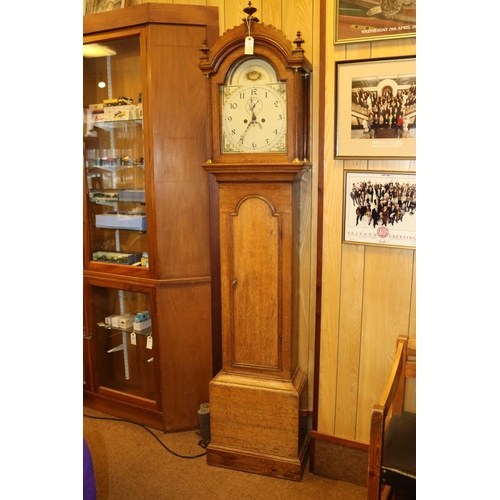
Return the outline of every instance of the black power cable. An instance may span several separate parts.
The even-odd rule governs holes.
[[[132,421],[124,419],[104,417],[100,417],[83,414],[83,416],[88,418],[100,420],[106,420],[113,421],[124,422],[136,425],[141,427],[151,434],[160,444],[163,447],[170,453],[177,457],[186,459],[190,459],[199,458],[206,455],[206,452],[202,453],[198,455],[190,456],[181,455],[173,451],[166,446],[149,428],[142,424]],[[198,444],[201,446],[201,440]]]

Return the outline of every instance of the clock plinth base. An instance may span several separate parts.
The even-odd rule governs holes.
[[[207,449],[207,463],[211,465],[297,481],[301,480],[306,460],[309,440],[306,415],[300,416],[300,401],[307,397],[307,378],[298,369],[293,380],[264,379],[245,375],[230,374],[221,372],[210,382],[211,441]]]

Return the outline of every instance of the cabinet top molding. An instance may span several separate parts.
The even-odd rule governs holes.
[[[218,8],[215,7],[188,5],[150,3],[145,3],[111,11],[93,14],[83,16],[83,34],[86,35],[98,32],[109,30],[132,27],[149,23],[163,23],[189,25],[196,26],[200,25],[205,26],[209,25],[218,26]]]

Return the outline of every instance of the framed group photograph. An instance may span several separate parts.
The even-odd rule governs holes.
[[[344,192],[343,235],[343,243],[361,244],[416,249],[416,173],[360,171],[345,171]]]
[[[416,111],[416,56],[405,57],[348,61],[337,61],[336,66],[335,147],[335,159],[416,159],[416,149],[417,116]]]
[[[335,44],[369,41],[397,38],[412,37],[416,36],[416,0],[336,0],[335,15]]]

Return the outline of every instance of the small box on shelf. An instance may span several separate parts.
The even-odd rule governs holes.
[[[105,319],[105,325],[111,327],[113,323],[113,319],[119,315],[114,314],[113,315],[107,316]]]
[[[110,316],[105,318],[105,324],[113,328],[120,329],[128,329],[132,327],[134,315],[129,313],[125,313],[123,314],[118,314]],[[110,317],[111,319],[111,323],[107,322]]]
[[[104,113],[104,103],[97,103],[95,104],[90,104],[88,108],[91,113],[93,114]]]
[[[93,260],[103,262],[117,264],[133,265],[141,261],[142,253],[123,253],[117,252],[99,251],[93,253]]]
[[[123,189],[118,192],[118,201],[123,202],[134,202],[145,203],[145,192],[144,188],[137,188],[139,189],[131,188]]]
[[[96,202],[103,202],[103,201],[107,202],[120,201],[118,191],[114,190],[104,190],[94,190],[89,192],[89,201]]]
[[[117,229],[127,229],[145,231],[146,229],[146,214],[142,213],[119,211],[111,211],[96,215],[96,227],[100,228]]]
[[[135,315],[131,314],[123,314],[121,316],[119,325],[120,329],[128,329],[132,327],[133,325]]]
[[[104,113],[105,121],[122,121],[139,119],[136,105],[120,105],[116,106],[106,106],[104,109]]]
[[[146,330],[151,327],[151,319],[149,319],[139,322],[133,321],[133,331],[136,332],[142,332]]]
[[[89,120],[93,123],[101,123],[106,121],[105,119],[105,115],[106,114],[102,113],[91,114],[91,120]]]

